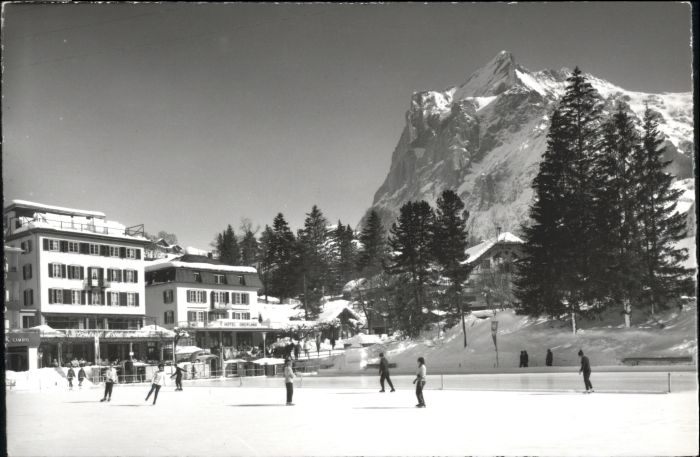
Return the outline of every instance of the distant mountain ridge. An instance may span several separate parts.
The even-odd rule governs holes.
[[[521,224],[526,221],[533,196],[531,185],[545,149],[551,111],[564,93],[570,69],[532,71],[517,63],[511,53],[502,50],[490,62],[467,78],[465,82],[442,91],[420,91],[412,95],[404,129],[393,152],[389,173],[375,194],[372,207],[382,214],[384,221],[392,221],[405,201],[424,199],[433,205],[443,189],[453,189],[461,196],[470,212],[470,235],[478,240],[495,235],[496,227],[517,233]],[[619,102],[623,102],[637,120],[641,119],[646,104],[659,115],[659,129],[665,137],[666,157],[674,160],[668,171],[680,179],[693,177],[693,108],[692,93],[668,93],[654,94],[629,91],[592,75],[586,75],[605,101],[604,109],[610,113]]]

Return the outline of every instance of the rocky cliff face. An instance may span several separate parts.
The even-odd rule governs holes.
[[[527,220],[529,207],[533,196],[531,184],[546,146],[550,112],[563,94],[570,71],[566,69],[532,72],[517,64],[510,53],[502,51],[488,64],[473,74],[462,84],[443,91],[426,91],[413,94],[404,129],[393,153],[390,171],[385,181],[375,194],[373,205],[388,223],[396,216],[401,205],[410,200],[425,200],[433,205],[443,189],[453,189],[461,196],[470,212],[470,234],[476,239],[494,235],[497,227],[517,233],[521,224]],[[691,93],[673,93],[651,94],[627,91],[599,78],[589,75],[590,80],[604,99],[607,110],[611,110],[621,101],[640,119],[646,104],[659,114],[660,129],[665,136],[668,158],[675,160],[669,170],[680,179],[692,177],[693,130]]]

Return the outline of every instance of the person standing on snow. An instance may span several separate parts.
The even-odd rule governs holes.
[[[553,354],[551,350],[552,349],[547,349],[545,365],[549,367],[553,365]]]
[[[69,365],[69,368],[67,374],[67,378],[69,385],[69,390],[72,390],[73,388],[73,380],[75,377],[75,373],[72,367],[72,366]]]
[[[286,390],[286,406],[293,406],[292,400],[293,398],[293,381],[295,377],[292,367],[292,362],[291,358],[287,358],[285,362],[284,373],[285,384]]]
[[[117,372],[114,366],[110,365],[107,369],[105,375],[105,390],[103,399],[99,400],[102,402],[107,401],[111,401],[111,396],[114,383],[117,382],[118,378]]]
[[[175,367],[176,369],[175,373],[171,376],[171,380],[174,376],[175,377],[176,387],[175,391],[183,391],[182,386],[183,370],[180,366],[176,365]]]
[[[380,381],[381,388],[380,392],[385,392],[385,388],[384,385],[386,379],[391,389],[390,393],[395,391],[393,384],[390,378],[389,368],[389,364],[387,359],[385,358],[383,353],[379,353],[380,359],[379,367]]]
[[[523,351],[523,355],[524,367],[528,367],[529,359],[529,355],[528,357],[527,351]]]
[[[160,388],[165,384],[165,380],[164,365],[159,363],[158,367],[158,371],[155,372],[152,379],[152,385],[150,390],[145,400],[147,402],[151,394],[155,391],[153,405],[155,405]]]
[[[299,341],[298,340],[294,346],[293,353],[294,351],[294,357],[296,361],[297,359],[298,361],[301,350],[301,345]]]
[[[86,374],[82,365],[81,365],[78,373],[79,387],[80,388],[82,387],[82,383],[85,378],[86,378]]]
[[[583,373],[583,377],[586,390],[586,393],[590,393],[594,392],[592,385],[590,381],[591,369],[590,362],[587,356],[585,356],[582,350],[579,350],[578,354],[581,359],[581,366],[579,372],[579,374]]]
[[[426,407],[425,401],[423,395],[423,389],[425,385],[426,381],[427,371],[424,358],[420,356],[417,360],[418,364],[418,369],[416,374],[416,378],[413,382],[416,386],[416,395],[419,403],[415,407]]]

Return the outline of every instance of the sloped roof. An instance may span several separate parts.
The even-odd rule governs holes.
[[[162,259],[166,261],[155,261],[147,263],[145,269],[147,271],[151,271],[169,267],[184,268],[190,268],[202,270],[209,270],[235,272],[255,274],[257,271],[254,267],[242,266],[234,266],[225,264],[217,260],[205,256],[187,254],[171,259]]]
[[[462,262],[462,265],[470,264],[476,261],[489,250],[498,243],[511,243],[524,244],[523,240],[509,232],[504,232],[496,237],[486,240],[466,250],[468,257],[466,261]]]
[[[317,322],[327,322],[332,320],[338,317],[345,309],[352,314],[353,318],[357,320],[361,320],[361,316],[355,311],[350,307],[350,302],[347,300],[335,300],[326,302],[322,306],[322,310],[318,317]]]

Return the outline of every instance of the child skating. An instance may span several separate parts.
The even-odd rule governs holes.
[[[164,385],[165,381],[164,365],[159,363],[158,367],[158,371],[155,372],[152,379],[152,385],[150,390],[145,400],[147,402],[151,394],[155,392],[154,396],[153,405],[155,405],[160,388]]]

